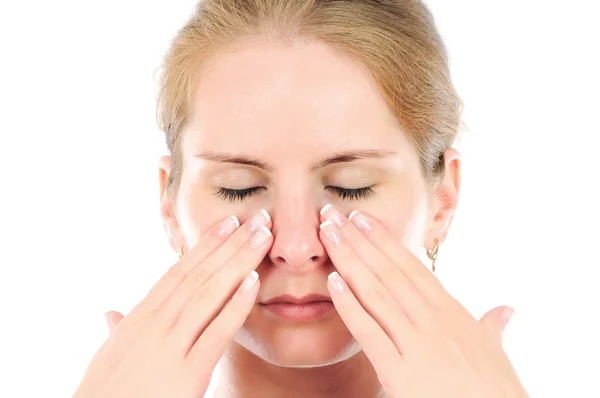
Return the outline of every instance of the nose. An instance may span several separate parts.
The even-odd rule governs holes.
[[[320,208],[310,198],[303,198],[301,194],[288,195],[281,199],[271,211],[273,225],[272,229],[274,241],[268,256],[276,267],[285,267],[289,272],[302,273],[322,266],[329,258],[318,236],[320,223],[319,212]]]

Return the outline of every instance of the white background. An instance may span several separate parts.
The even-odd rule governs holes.
[[[89,360],[107,334],[103,313],[111,308],[127,313],[177,257],[168,248],[159,216],[157,158],[166,151],[155,121],[155,99],[158,68],[169,41],[193,10],[194,1],[5,1],[0,4],[0,236],[0,371],[0,397],[67,397],[76,387]],[[505,334],[505,347],[531,397],[599,397],[598,288],[599,165],[597,156],[600,131],[598,124],[600,79],[598,9],[595,1],[534,1],[428,0],[449,51],[454,82],[465,103],[464,120],[468,127],[457,147],[463,152],[463,186],[459,209],[448,241],[441,247],[437,274],[451,293],[478,318],[495,305],[512,304],[517,311]]]

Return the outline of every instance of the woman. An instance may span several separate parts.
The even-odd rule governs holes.
[[[166,56],[160,89],[159,116],[171,156],[160,159],[161,212],[171,246],[180,253],[181,258],[126,317],[114,312],[107,314],[112,333],[91,362],[75,397],[201,397],[205,393],[215,366],[222,359],[215,397],[457,397],[527,397],[526,393],[502,347],[502,331],[512,313],[509,307],[497,307],[478,322],[444,289],[424,262],[434,269],[439,245],[445,240],[456,208],[460,185],[460,157],[453,145],[460,122],[461,102],[451,82],[446,51],[429,11],[420,1],[208,0],[200,2],[193,17],[177,34]]]

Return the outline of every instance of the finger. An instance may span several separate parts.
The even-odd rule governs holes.
[[[124,315],[116,311],[110,311],[106,313],[105,312],[105,317],[109,331],[109,336],[112,336],[114,329],[117,325],[124,317]]]
[[[481,318],[479,322],[490,334],[494,336],[497,341],[502,345],[504,331],[514,312],[513,308],[506,306],[499,306],[489,311]]]
[[[193,270],[189,274],[183,282],[179,285],[165,304],[163,310],[174,323],[189,302],[192,296],[219,271],[235,257],[244,247],[248,247],[250,242],[264,226],[270,237],[270,232],[266,226],[271,225],[270,217],[265,210],[261,210],[234,232],[225,243],[220,246],[199,265]],[[252,266],[257,266],[264,256],[262,252],[263,257],[257,260],[257,264],[253,264],[249,267],[247,262],[232,263],[235,273],[235,278],[229,281],[230,284],[239,283],[252,268]],[[255,249],[263,250],[262,246]],[[254,258],[260,254],[254,253]],[[228,269],[233,267],[224,267]]]
[[[423,323],[431,320],[430,314],[431,308],[423,295],[419,292],[408,278],[401,266],[387,256],[370,242],[361,231],[333,206],[327,205],[321,212],[321,216],[330,221],[334,228],[338,229],[342,239],[337,245],[332,245],[330,250],[337,251],[343,246],[350,246],[357,255],[383,286],[400,305],[408,317],[414,323]],[[333,258],[334,264],[349,261],[346,259],[340,259],[336,262]],[[360,292],[360,285],[355,286],[351,284],[356,291]],[[339,254],[349,253],[349,251],[343,251]]]
[[[196,266],[201,263],[212,253],[225,242],[228,237],[239,227],[239,220],[233,215],[223,220],[219,223],[208,230],[199,240],[196,246],[183,256],[177,263],[173,265],[151,290],[135,309],[138,310],[155,310],[161,307]]]
[[[329,256],[339,272],[348,283],[362,307],[370,314],[392,340],[396,344],[400,344],[400,336],[408,336],[412,328],[412,321],[407,316],[401,304],[396,301],[391,294],[368,268],[357,255],[331,221],[325,221],[321,226],[321,238]]]
[[[239,330],[242,326],[254,305],[260,284],[258,274],[252,270],[233,296],[231,300],[214,320],[206,329],[199,339],[194,343],[186,357],[191,363],[193,367],[204,365],[208,365],[214,368],[224,352],[228,344]]]
[[[329,275],[327,285],[333,302],[338,313],[373,365],[380,379],[389,380],[397,379],[403,366],[402,349],[396,345],[375,320],[367,313],[343,279],[336,271]]]
[[[272,242],[272,234],[266,226],[262,226],[253,237],[233,258],[211,277],[209,281],[194,292],[187,305],[174,325],[172,333],[173,339],[185,352],[193,345],[208,325],[213,321],[245,277],[261,263],[270,247]]]
[[[436,307],[441,305],[448,294],[437,277],[410,251],[405,247],[397,242],[389,232],[380,222],[369,216],[359,211],[353,211],[348,218],[364,235],[376,248],[393,261],[404,271],[406,276],[427,301]]]

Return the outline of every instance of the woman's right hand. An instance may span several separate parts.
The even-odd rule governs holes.
[[[156,397],[200,398],[204,395],[215,367],[230,341],[240,329],[254,304],[259,287],[258,276],[254,270],[263,259],[271,245],[270,216],[263,209],[240,228],[236,217],[229,217],[207,232],[194,248],[173,265],[140,303],[112,329],[110,336],[97,352],[88,367],[73,398],[90,398],[109,397],[113,398]]]

